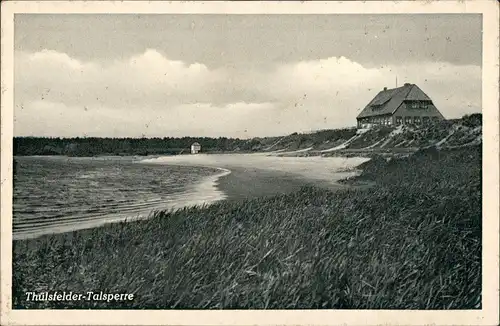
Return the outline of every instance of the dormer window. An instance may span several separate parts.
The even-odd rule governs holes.
[[[408,107],[412,109],[427,109],[428,107],[431,103],[430,101],[407,101]]]

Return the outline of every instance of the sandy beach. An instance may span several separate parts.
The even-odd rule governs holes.
[[[337,184],[327,181],[322,182],[309,180],[303,177],[293,175],[286,173],[261,169],[251,168],[231,167],[231,173],[218,179],[215,186],[226,194],[226,200],[232,201],[237,200],[241,200],[258,197],[265,197],[282,194],[287,194],[299,190],[301,187],[314,185],[323,187],[332,190],[345,189],[348,185]]]
[[[167,156],[144,160],[143,163],[169,165],[199,166],[212,167],[232,171],[213,181],[213,187],[224,193],[224,198],[231,201],[259,197],[265,197],[293,192],[304,186],[314,186],[332,190],[344,189],[348,186],[339,183],[340,180],[356,175],[354,171],[358,165],[369,160],[368,158],[357,157],[349,158],[295,157],[280,157],[261,153],[257,154],[210,154]]]

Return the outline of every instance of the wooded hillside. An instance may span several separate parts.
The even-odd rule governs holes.
[[[195,137],[171,138],[172,137],[158,138],[58,138],[34,137],[14,137],[14,155],[57,155],[80,156],[113,155],[173,155],[188,153],[192,143],[197,142],[201,144],[204,153],[224,152],[283,152],[283,155],[299,155],[303,156],[316,155],[328,156],[342,154],[346,151],[391,151],[409,149],[416,149],[435,145],[445,147],[461,146],[469,144],[473,145],[481,142],[482,132],[482,114],[472,114],[456,120],[447,120],[424,126],[404,126],[392,127],[382,126],[364,130],[352,128],[325,130],[309,133],[295,133],[281,137],[271,137],[246,139]]]

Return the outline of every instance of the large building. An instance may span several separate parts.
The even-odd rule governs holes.
[[[376,95],[368,104],[357,117],[357,122],[358,128],[370,125],[383,125],[392,126],[412,124],[417,125],[430,123],[432,121],[442,120],[445,118],[434,105],[432,100],[415,84],[407,83],[400,87],[392,89],[385,88]]]

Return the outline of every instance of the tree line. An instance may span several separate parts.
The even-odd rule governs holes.
[[[273,137],[244,139],[221,137],[217,138],[203,137],[188,137],[176,138],[172,137],[156,138],[116,138],[80,137],[72,138],[38,137],[14,137],[13,142],[13,152],[14,156],[31,155],[56,155],[79,156],[112,155],[175,155],[185,153],[189,153],[191,144],[197,142],[201,144],[203,152],[245,152],[260,151],[276,142],[278,146],[273,146],[273,150],[281,148],[300,148],[305,145],[309,146],[321,144],[329,140],[348,139],[356,134],[356,128],[340,129],[322,130],[311,133],[294,133],[285,137]],[[468,127],[482,126],[482,113],[466,115],[459,119],[450,120],[447,122],[459,122]]]
[[[201,137],[189,137],[175,138],[171,137],[157,138],[109,138],[87,137],[82,138],[36,137],[15,137],[13,140],[13,154],[17,156],[28,155],[57,155],[80,156],[111,155],[146,155],[165,154],[175,155],[189,152],[192,143],[197,142],[201,144],[203,152],[251,151],[259,150],[261,146],[260,141],[256,139],[248,140],[242,139],[221,137],[217,138]]]

